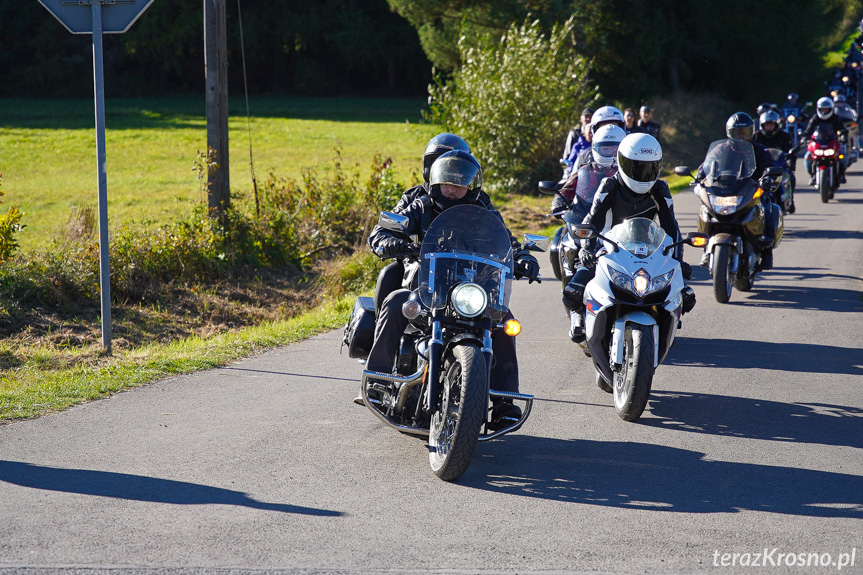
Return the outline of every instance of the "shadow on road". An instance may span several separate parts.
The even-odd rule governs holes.
[[[0,481],[30,488],[137,501],[183,505],[194,505],[213,504],[234,505],[269,511],[331,517],[343,516],[341,512],[285,504],[261,502],[251,498],[241,492],[192,483],[129,474],[101,471],[47,467],[23,462],[0,460]]]
[[[588,440],[567,440],[515,435],[501,441],[485,445],[459,483],[467,487],[548,500],[633,509],[690,513],[735,512],[749,510],[805,516],[863,519],[863,476],[768,465],[705,460],[703,454],[695,451],[635,442],[607,442]]]
[[[829,239],[833,240],[848,239],[863,239],[863,232],[855,230],[814,229],[790,229],[786,228],[782,236],[783,243],[787,239]],[[781,244],[777,250],[782,250]],[[863,202],[863,198],[859,201]]]
[[[799,443],[844,446],[863,448],[863,409],[846,406],[818,403],[787,403],[758,399],[710,394],[652,391],[649,404],[649,416],[639,420],[640,424],[667,429],[724,436]]]
[[[759,369],[805,373],[863,375],[863,353],[860,348],[840,347],[808,343],[778,343],[741,339],[737,340],[716,338],[708,340],[685,337],[677,337],[663,364],[670,365],[743,369]],[[755,386],[757,380],[750,383]]]

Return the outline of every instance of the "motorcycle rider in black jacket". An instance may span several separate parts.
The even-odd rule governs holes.
[[[796,177],[794,172],[796,165],[796,156],[792,155],[787,155],[793,146],[793,141],[791,135],[783,130],[779,128],[780,117],[777,112],[771,110],[761,114],[759,121],[759,129],[754,135],[751,142],[759,144],[767,148],[779,149],[784,152],[790,178],[792,193],[792,201],[789,209],[789,213],[794,213],[796,209],[793,200],[793,191],[796,187]]]
[[[457,205],[472,204],[488,208],[481,199],[482,171],[478,162],[468,153],[460,150],[443,153],[431,166],[429,177],[429,194],[418,197],[399,214],[408,218],[406,234],[418,236],[420,243],[432,221],[446,209]],[[375,328],[374,340],[366,364],[368,370],[385,373],[391,372],[400,341],[408,322],[402,312],[402,307],[412,293],[410,289],[397,289],[388,295],[382,303]],[[495,360],[491,373],[490,387],[498,391],[519,392],[518,367],[514,337],[508,336],[501,330],[496,330],[491,337]],[[382,258],[418,253],[418,247],[396,233],[377,226],[369,242],[376,254]],[[516,279],[526,277],[532,282],[538,278],[539,265],[535,257],[526,250],[519,250],[514,254]],[[492,425],[503,417],[516,419],[521,416],[520,408],[507,400],[495,402],[492,412]],[[502,321],[513,318],[511,312]],[[500,214],[492,210],[502,221]]]
[[[806,139],[810,138],[815,131],[820,127],[825,126],[829,126],[840,136],[847,134],[847,130],[842,119],[835,112],[835,106],[832,100],[826,97],[822,97],[817,101],[816,108],[816,114],[812,117],[802,135]],[[804,164],[810,176],[809,186],[815,184],[814,164],[808,151],[804,158]],[[839,169],[840,183],[846,183],[844,162],[839,161]]]
[[[618,171],[614,176],[605,178],[596,192],[590,211],[583,220],[583,224],[591,224],[602,233],[626,219],[637,217],[653,219],[658,217],[660,226],[676,243],[680,238],[679,228],[674,215],[672,196],[666,182],[659,179],[662,156],[661,145],[652,135],[641,133],[633,133],[625,137],[618,148]],[[595,251],[591,240],[583,241],[579,254],[581,265],[563,291],[563,303],[570,316],[570,337],[573,342],[580,343],[585,340],[584,325],[584,304],[583,299],[585,287],[595,274]],[[680,263],[684,278],[689,279],[692,268],[682,260],[683,250],[682,245],[675,248],[674,256]],[[690,311],[695,303],[694,291],[687,287],[684,291],[684,312]]]
[[[469,146],[463,138],[451,133],[442,133],[431,138],[426,147],[423,156],[423,183],[404,191],[400,199],[391,211],[400,215],[415,199],[428,195],[429,191],[429,175],[431,167],[435,160],[447,151],[458,150],[470,153]],[[382,269],[377,278],[374,295],[374,299],[376,314],[380,312],[381,305],[386,297],[394,291],[401,288],[405,271],[402,259],[398,257]],[[371,233],[368,240],[369,247],[376,253],[379,228],[375,227]],[[494,209],[489,197],[484,191],[480,190],[477,199],[487,209]]]

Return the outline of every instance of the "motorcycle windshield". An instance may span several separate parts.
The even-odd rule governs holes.
[[[513,274],[513,256],[509,233],[501,219],[488,210],[474,205],[461,205],[444,210],[430,225],[423,240],[420,253],[419,294],[421,302],[430,309],[438,309],[446,306],[451,289],[459,283],[472,282],[483,287],[488,295],[489,306],[501,310],[508,308]]]
[[[605,167],[588,164],[580,168],[578,172],[575,195],[588,204],[592,204],[593,198],[600,184],[605,177],[613,176],[616,172],[616,167]]]
[[[784,153],[781,149],[773,148],[767,148],[768,152],[770,153],[771,157],[774,161],[775,162],[779,160],[784,154]]]
[[[824,125],[816,128],[811,137],[811,139],[820,145],[830,145],[835,138],[836,140],[836,133],[832,126]]]
[[[756,162],[754,149],[751,143],[743,140],[731,139],[726,139],[713,142],[709,148],[702,167],[705,177],[705,185],[708,187],[721,189],[733,187],[737,181],[752,176],[756,168]]]
[[[606,237],[616,243],[623,249],[641,258],[648,257],[661,247],[666,236],[665,231],[651,219],[641,218],[632,218],[623,221],[612,228]]]

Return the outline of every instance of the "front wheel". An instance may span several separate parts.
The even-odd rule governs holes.
[[[619,371],[615,373],[613,393],[615,408],[618,415],[626,421],[635,421],[641,416],[647,405],[651,388],[654,369],[654,345],[653,330],[651,326],[644,326],[637,324],[626,325],[624,336],[624,362]]]
[[[725,244],[720,244],[715,247],[713,262],[713,285],[715,298],[718,303],[727,303],[730,299],[732,291],[732,275],[730,269],[730,263],[731,253],[729,245]]]
[[[822,169],[818,179],[818,185],[820,196],[822,203],[828,203],[831,191],[829,182],[827,177]]]
[[[446,481],[455,481],[466,471],[471,462],[487,408],[488,396],[488,372],[484,356],[476,346],[468,344],[456,345],[444,360],[443,375],[437,411],[432,415],[429,436],[429,461],[434,474]]]

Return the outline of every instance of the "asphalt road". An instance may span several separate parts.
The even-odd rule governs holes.
[[[665,363],[658,368],[648,409],[638,423],[625,423],[614,414],[610,396],[595,387],[592,364],[568,341],[557,282],[517,283],[512,308],[525,327],[518,340],[522,391],[537,396],[534,413],[519,433],[479,445],[472,467],[458,483],[444,483],[430,473],[424,441],[392,431],[351,400],[358,389],[361,365],[339,353],[341,333],[332,332],[215,370],[174,378],[35,420],[0,426],[0,573],[242,573],[269,570],[308,573],[804,573],[863,572],[863,180],[857,164],[835,200],[824,206],[812,189],[802,186],[772,271],[763,274],[750,293],[734,292],[730,304],[716,304],[706,270],[696,267],[693,282],[698,299]],[[685,192],[675,199],[683,231],[694,229],[697,199]],[[686,258],[695,265],[699,255],[690,248]],[[803,559],[810,567],[787,567]],[[543,255],[544,275],[552,275]]]

